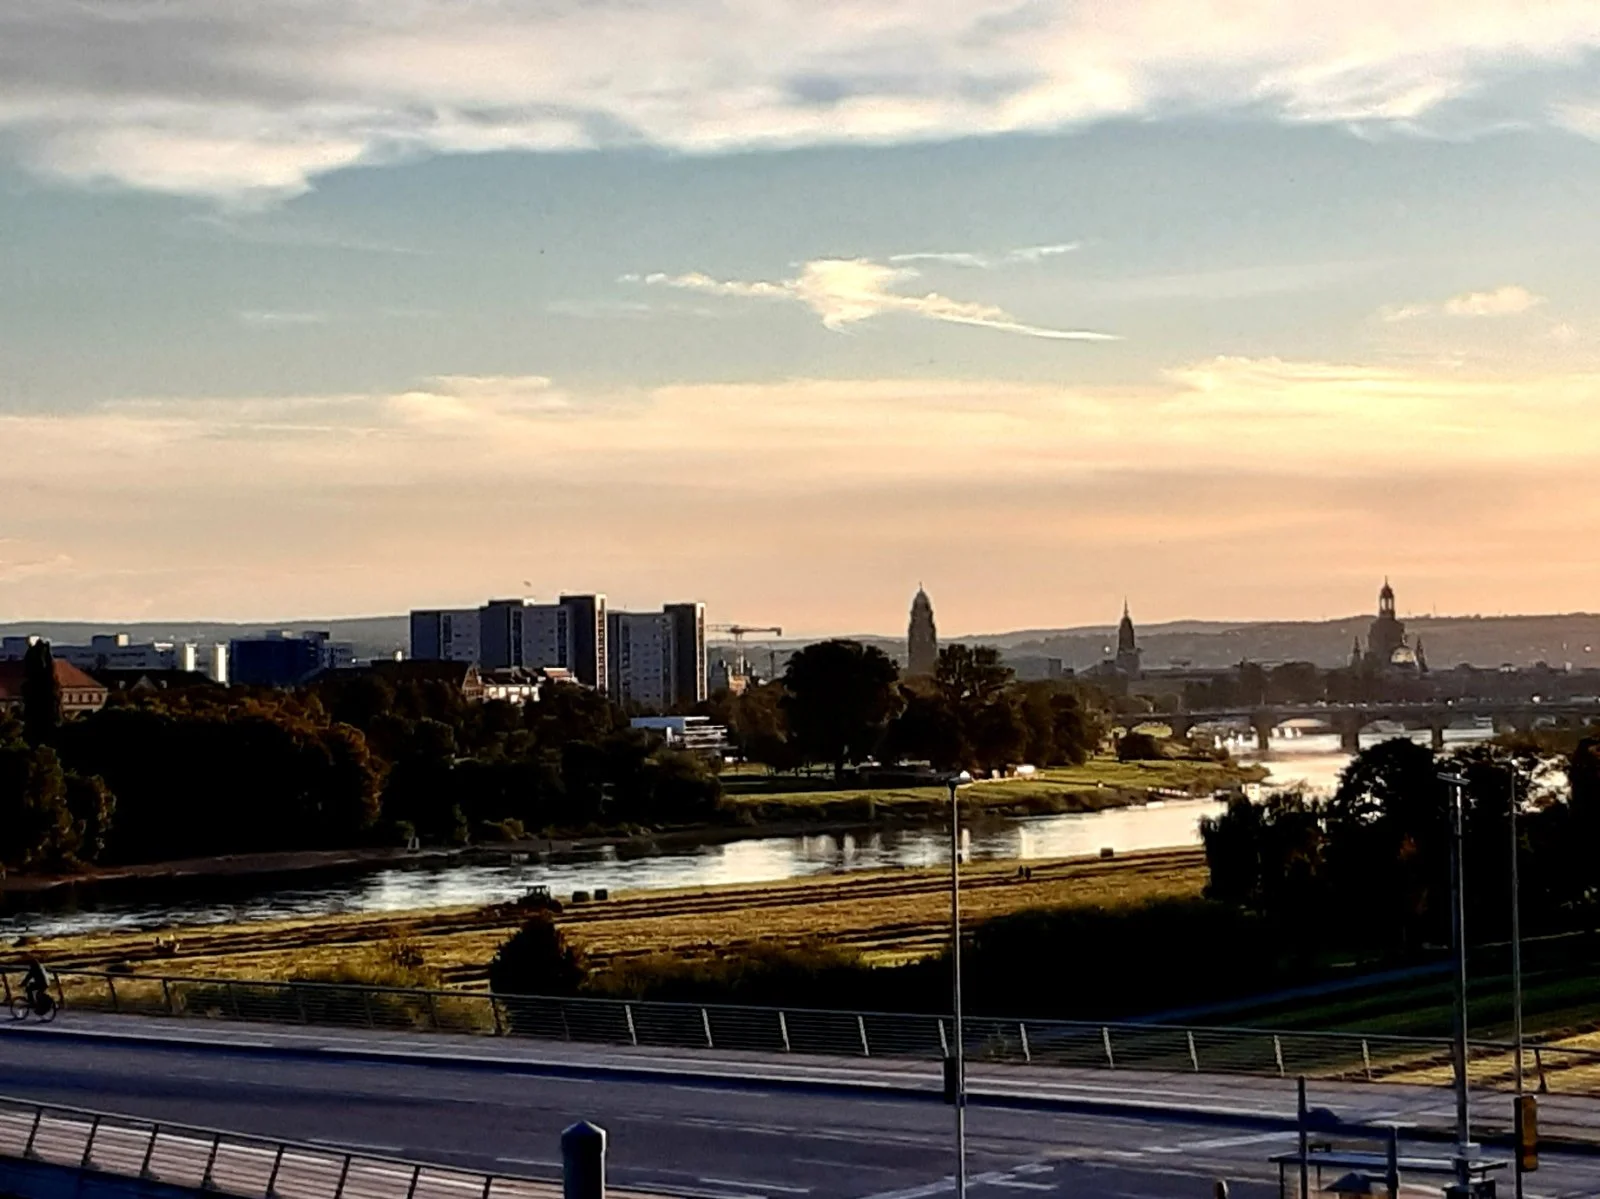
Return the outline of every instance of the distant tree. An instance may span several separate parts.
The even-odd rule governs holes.
[[[1156,761],[1164,759],[1166,755],[1159,740],[1151,734],[1137,730],[1130,730],[1117,740],[1116,749],[1119,761]]]
[[[1011,689],[1013,671],[1002,663],[998,649],[988,646],[971,647],[957,642],[939,650],[933,685],[956,737],[955,755],[963,766],[982,771],[1022,761],[1029,735],[1019,708],[1018,697]]]
[[[62,721],[62,703],[60,686],[56,676],[50,644],[40,639],[29,646],[23,660],[23,703],[25,739],[34,746],[53,744]]]
[[[530,919],[500,947],[488,968],[490,987],[495,993],[560,996],[575,994],[587,978],[588,971],[580,954],[567,943],[559,927],[549,913],[539,913]]]
[[[874,751],[898,705],[897,666],[882,650],[851,640],[830,640],[807,646],[790,656],[783,679],[785,694],[782,701],[791,739],[806,760],[830,763],[837,776],[847,764],[864,760]]]

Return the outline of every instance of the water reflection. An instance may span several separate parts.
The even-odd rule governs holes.
[[[860,869],[933,866],[948,862],[948,836],[937,827],[756,838],[664,852],[607,847],[580,854],[530,856],[524,860],[424,868],[391,868],[360,875],[254,891],[248,880],[233,881],[228,889],[140,903],[86,896],[75,910],[17,911],[0,918],[0,935],[44,935],[112,928],[144,928],[352,912],[382,912],[498,902],[517,898],[537,883],[563,899],[575,890],[633,890],[764,882]],[[1222,811],[1222,804],[1194,799],[1097,812],[981,822],[967,832],[965,854],[970,860],[1033,859],[1096,854],[1107,847],[1117,853],[1199,843],[1198,820]],[[1301,784],[1323,793],[1331,790],[1349,757],[1332,734],[1275,739],[1264,763],[1272,771],[1267,787]],[[1472,743],[1488,735],[1480,730],[1448,730],[1447,745]],[[1260,760],[1251,744],[1234,748],[1244,761]],[[1385,739],[1386,733],[1362,737],[1363,747]]]

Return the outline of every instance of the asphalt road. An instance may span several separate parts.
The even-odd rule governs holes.
[[[579,1117],[600,1123],[611,1133],[611,1175],[616,1186],[699,1199],[928,1199],[952,1192],[952,1111],[939,1103],[903,1095],[797,1089],[786,1082],[695,1075],[647,1080],[594,1075],[548,1076],[433,1060],[353,1061],[307,1055],[235,1026],[232,1035],[252,1035],[253,1047],[166,1039],[136,1043],[0,1029],[0,1094],[496,1170],[553,1176],[558,1169],[558,1132]],[[1226,1178],[1236,1199],[1265,1199],[1278,1191],[1267,1156],[1292,1147],[1293,1134],[1206,1117],[1073,1113],[982,1105],[969,1110],[969,1170],[977,1199],[1015,1199],[1018,1192],[1098,1199],[1165,1199],[1210,1195],[1213,1179]],[[1547,1155],[1545,1169],[1530,1179],[1528,1194],[1539,1199],[1600,1197],[1600,1156]],[[1438,1155],[1439,1146],[1417,1146],[1407,1151]]]

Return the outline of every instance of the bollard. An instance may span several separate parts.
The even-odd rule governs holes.
[[[1222,1179],[1216,1179],[1213,1185],[1213,1199],[1229,1199],[1229,1189],[1227,1181]]]
[[[604,1199],[606,1191],[605,1166],[607,1135],[604,1129],[586,1121],[581,1121],[564,1130],[560,1139],[563,1162],[563,1199]]]

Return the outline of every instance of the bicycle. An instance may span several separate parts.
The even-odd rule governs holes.
[[[48,1023],[54,1020],[59,1010],[59,1006],[53,998],[47,994],[41,994],[35,998],[24,995],[17,995],[12,998],[10,1005],[10,1012],[13,1020],[26,1020],[30,1014],[42,1023]]]

